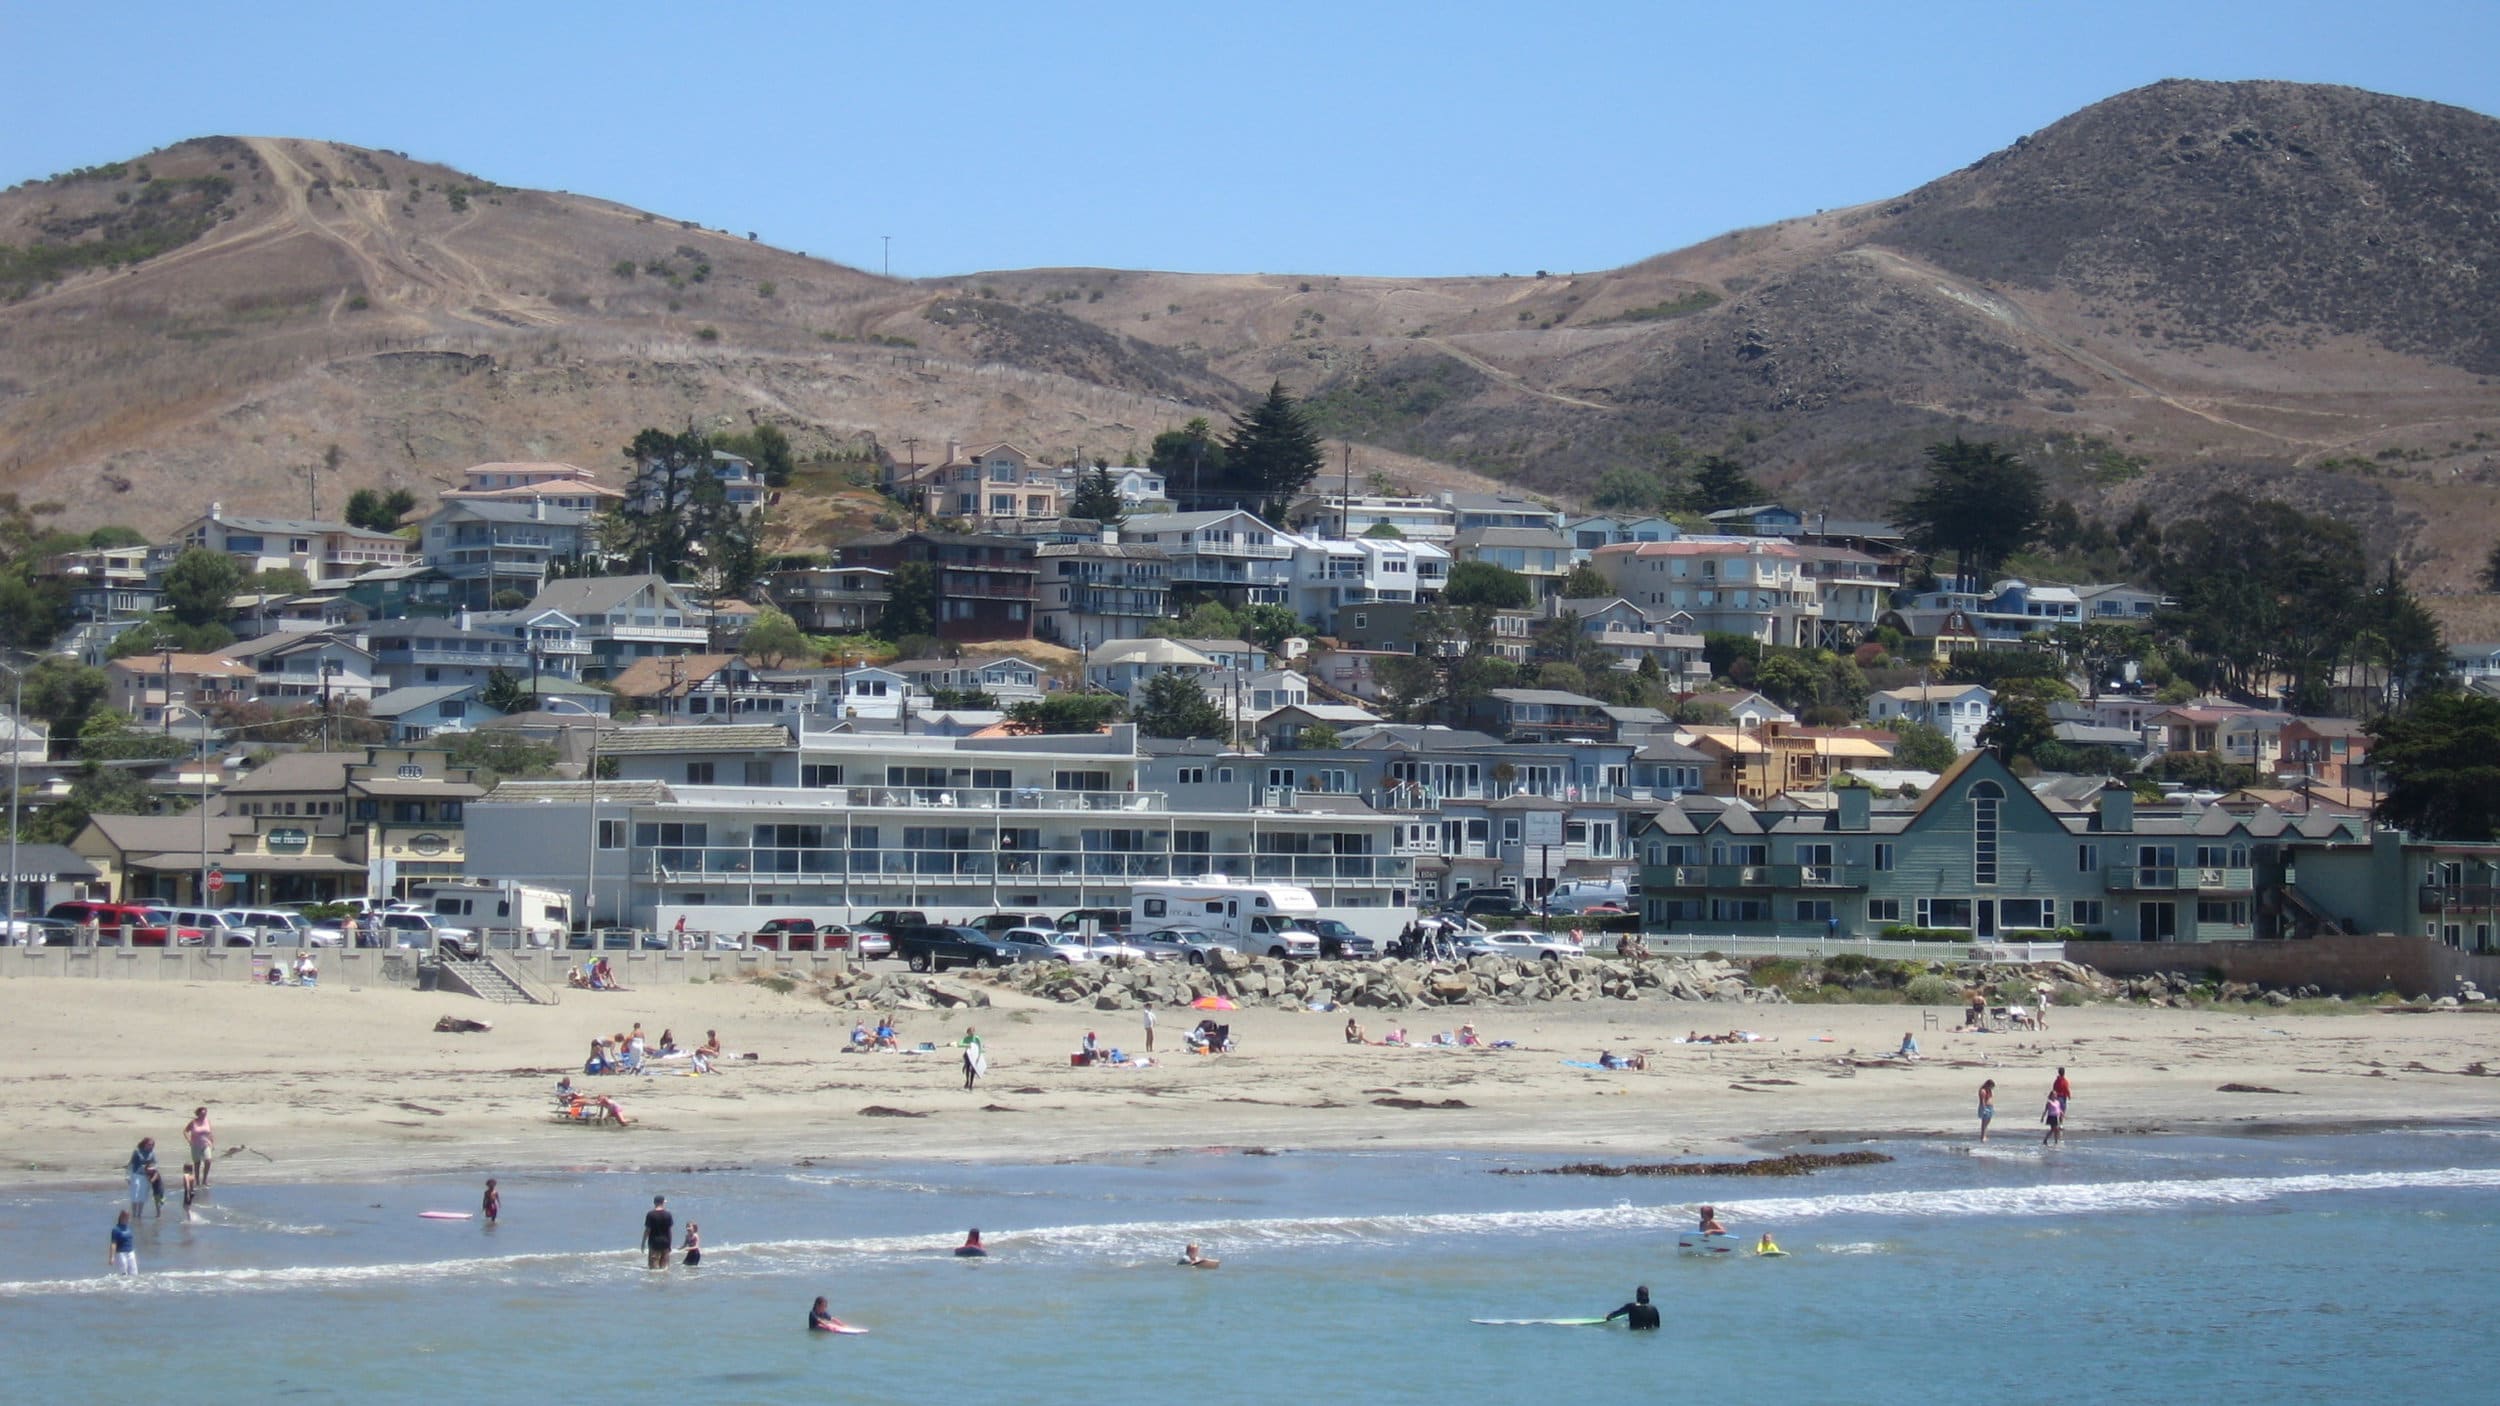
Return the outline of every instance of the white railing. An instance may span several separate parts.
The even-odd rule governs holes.
[[[1945,961],[1984,960],[2023,963],[2050,963],[2066,960],[2063,942],[2003,942],[1980,939],[1952,941],[1898,941],[1867,936],[1831,938],[1809,937],[1789,938],[1681,933],[1664,934],[1650,933],[1643,936],[1653,955],[1691,956],[1713,951],[1728,957],[1825,957],[1847,953],[1890,960]]]

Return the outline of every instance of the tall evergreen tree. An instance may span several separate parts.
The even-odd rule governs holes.
[[[1318,437],[1307,425],[1297,405],[1277,381],[1261,404],[1235,417],[1224,445],[1224,484],[1234,495],[1255,500],[1263,517],[1280,518],[1286,505],[1315,479],[1323,460]]]
[[[1692,512],[1707,513],[1754,505],[1762,500],[1762,491],[1743,464],[1725,455],[1712,454],[1694,468],[1685,496],[1686,504]]]
[[[1212,700],[1192,675],[1176,670],[1165,670],[1148,679],[1131,714],[1141,733],[1151,737],[1171,739],[1222,739],[1228,735],[1231,723],[1224,709]]]
[[[1070,500],[1067,511],[1068,516],[1097,522],[1107,526],[1117,525],[1126,514],[1126,506],[1119,493],[1117,481],[1109,467],[1098,464],[1093,470],[1081,476],[1077,490]]]
[[[2475,694],[2447,693],[2430,696],[2373,724],[2371,759],[2386,783],[2386,793],[2375,814],[2378,820],[2431,840],[2485,842],[2500,838],[2500,701]]]
[[[1998,565],[2034,540],[2045,515],[2045,495],[2039,473],[1994,443],[1972,443],[1958,438],[1929,446],[1925,452],[1928,467],[1921,485],[1894,509],[1912,547],[1932,555],[1953,554],[1956,564],[1954,579],[1964,589],[1979,589]]]

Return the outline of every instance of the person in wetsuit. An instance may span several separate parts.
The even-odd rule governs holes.
[[[1646,1285],[1638,1287],[1633,1301],[1619,1307],[1606,1315],[1606,1321],[1622,1318],[1627,1319],[1627,1328],[1634,1331],[1657,1330],[1661,1325],[1661,1317],[1658,1308],[1651,1303],[1649,1290]]]

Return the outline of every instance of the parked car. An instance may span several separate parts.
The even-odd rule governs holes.
[[[1123,932],[1131,926],[1131,914],[1128,908],[1081,908],[1060,914],[1054,925],[1063,932],[1082,931],[1086,922],[1094,923],[1096,932],[1109,933]]]
[[[1235,950],[1233,942],[1226,936],[1202,928],[1188,927],[1171,927],[1144,934],[1129,935],[1125,940],[1152,953],[1160,948],[1194,965],[1204,965],[1209,952],[1216,949]]]
[[[163,930],[166,934],[166,944],[173,946],[210,946],[211,928],[216,926],[222,933],[222,925],[188,921],[181,915],[187,913],[193,920],[203,916],[193,911],[151,907],[145,911],[150,930]]]
[[[1091,936],[1049,928],[1028,928],[1015,930],[1016,935],[1027,935],[1051,947],[1069,962],[1166,960],[1177,954],[1169,952],[1157,953],[1127,942],[1116,935],[1096,934]]]
[[[1586,954],[1581,944],[1565,934],[1551,934],[1528,930],[1506,930],[1472,936],[1463,941],[1463,951],[1469,956],[1494,956],[1555,961],[1583,958]]]
[[[481,949],[472,930],[440,924],[430,912],[385,912],[381,916],[384,935],[391,946],[446,950],[462,958],[475,958]]]
[[[78,931],[75,925],[58,919],[39,917],[22,917],[11,920],[0,920],[0,928],[6,928],[8,945],[31,946],[74,946]]]
[[[1319,939],[1319,955],[1324,958],[1367,959],[1380,955],[1380,945],[1373,939],[1356,932],[1339,919],[1305,919],[1303,925]]]
[[[230,921],[258,933],[271,945],[334,947],[344,945],[345,937],[343,930],[335,925],[317,923],[292,910],[273,908],[231,908],[222,911]]]
[[[853,929],[848,936],[853,954],[863,960],[886,957],[893,953],[893,943],[890,934],[884,931]]]
[[[1556,885],[1539,906],[1546,914],[1563,915],[1595,912],[1604,907],[1616,912],[1626,911],[1627,884],[1620,880],[1567,880]]]
[[[988,933],[1001,933],[1021,928],[1056,929],[1056,923],[1048,914],[1003,911],[983,915],[971,920],[967,925]]]
[[[875,931],[891,936],[900,928],[929,925],[931,920],[925,912],[918,910],[877,910],[849,925],[854,932]]]
[[[222,947],[250,947],[256,944],[256,935],[249,926],[229,916],[226,911],[178,908],[164,910],[172,924],[182,930],[195,930],[202,934],[203,945]]]
[[[895,950],[914,971],[939,972],[951,966],[1002,967],[1036,960],[1065,960],[1064,956],[1045,944],[1001,935],[988,934],[972,927],[925,924],[900,928],[892,934]]]
[[[98,945],[165,946],[169,932],[162,921],[151,916],[151,910],[144,905],[112,903],[90,900],[71,900],[54,904],[44,916],[82,927],[92,922],[96,928]]]
[[[824,935],[814,919],[803,917],[770,919],[760,924],[750,936],[750,945],[763,950],[796,952],[820,950],[820,942]]]
[[[1444,903],[1438,911],[1439,915],[1469,920],[1485,919],[1498,920],[1516,920],[1533,916],[1515,893],[1507,890],[1473,890]]]

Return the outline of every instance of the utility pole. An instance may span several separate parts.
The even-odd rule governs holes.
[[[1342,448],[1340,508],[1340,540],[1350,540],[1350,483],[1351,443],[1347,442]]]
[[[890,257],[891,241],[891,234],[881,235],[884,246],[883,276],[891,279],[891,261]]]

